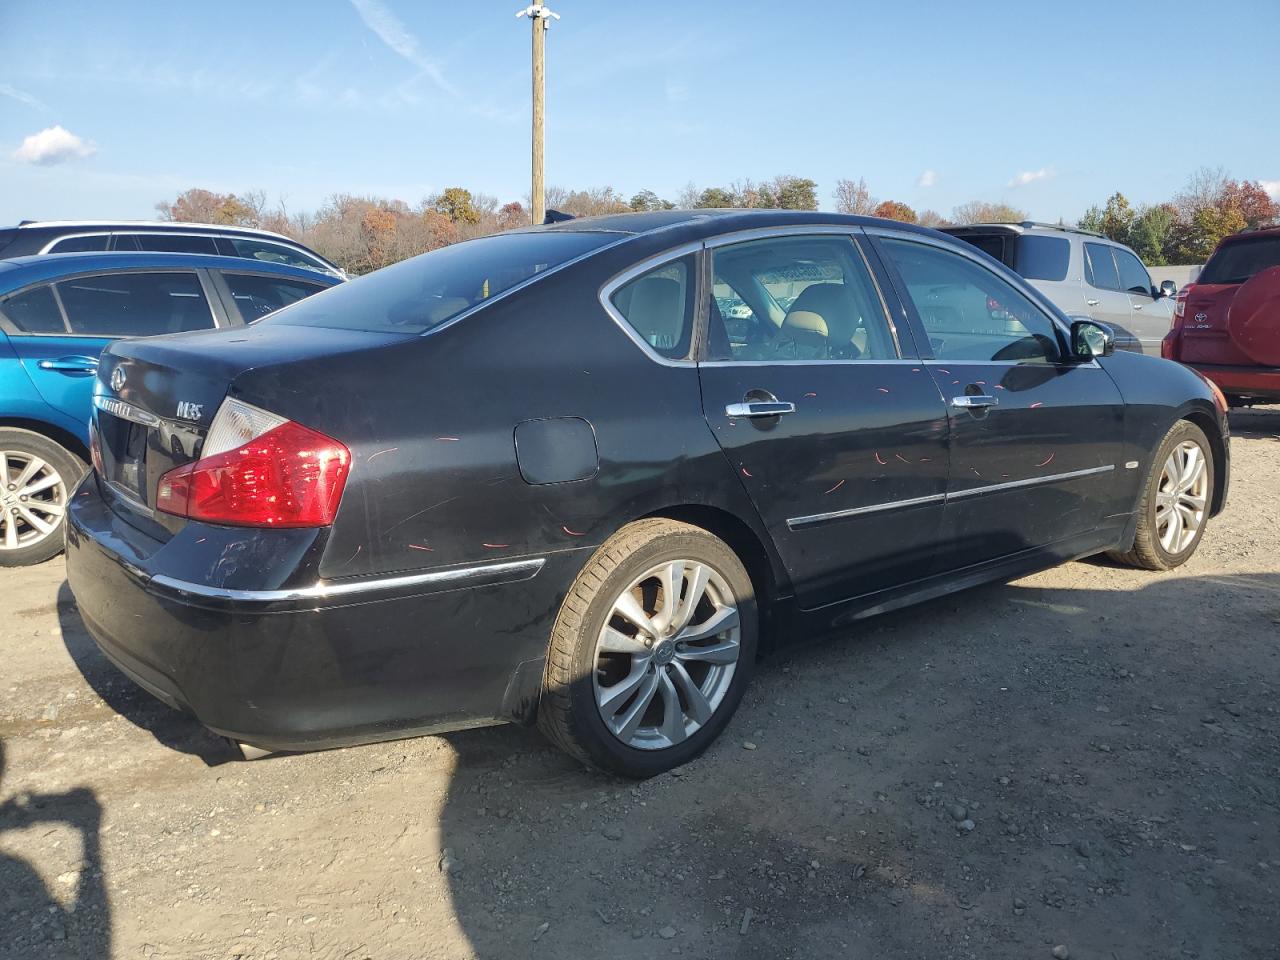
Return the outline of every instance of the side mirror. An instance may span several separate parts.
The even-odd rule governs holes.
[[[1163,280],[1159,286],[1159,293],[1161,297],[1168,298],[1176,297],[1178,290],[1176,283],[1171,280]]]
[[[1071,346],[1074,357],[1079,360],[1087,360],[1099,357],[1112,356],[1115,348],[1115,339],[1113,331],[1107,326],[1091,320],[1076,320],[1071,325]]]

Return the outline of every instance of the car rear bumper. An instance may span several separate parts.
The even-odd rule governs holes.
[[[216,733],[269,750],[315,749],[497,722],[530,712],[529,697],[536,699],[547,639],[564,591],[586,556],[580,551],[429,571],[379,580],[333,581],[302,590],[227,590],[216,584],[173,580],[159,573],[164,550],[134,549],[141,535],[106,507],[92,473],[72,499],[67,534],[67,576],[86,628],[105,655],[138,684],[169,705],[187,710]]]
[[[1280,368],[1272,368],[1253,366],[1233,366],[1195,363],[1189,365],[1217,384],[1224,393],[1230,395],[1280,399]]]

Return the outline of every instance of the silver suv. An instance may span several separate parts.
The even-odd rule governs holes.
[[[1109,324],[1115,331],[1117,348],[1159,356],[1161,342],[1172,324],[1176,285],[1170,280],[1155,288],[1145,265],[1132,250],[1101,235],[1069,227],[1024,221],[1020,223],[977,224],[946,228],[942,231],[965,240],[1020,274],[1069,316],[1086,317]]]

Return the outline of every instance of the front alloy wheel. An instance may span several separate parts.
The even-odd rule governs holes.
[[[757,631],[755,590],[743,563],[725,543],[704,530],[665,518],[630,523],[599,548],[582,570],[563,603],[549,646],[538,724],[554,743],[589,764],[630,777],[650,777],[691,760],[704,750],[727,725],[742,696],[754,662]]]

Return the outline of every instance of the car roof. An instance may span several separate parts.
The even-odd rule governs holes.
[[[1047,235],[1066,233],[1081,235],[1124,246],[1099,233],[1068,225],[1029,221],[1018,222],[986,222],[948,226],[940,229],[945,233],[956,234],[965,231],[992,229],[1008,230],[1019,233],[1033,233]]]
[[[162,269],[197,268],[227,270],[239,272],[267,273],[332,284],[338,279],[328,272],[306,269],[290,265],[252,259],[205,254],[150,252],[95,252],[34,255],[0,260],[0,288],[6,291],[25,284],[93,271],[113,271],[158,268]]]
[[[791,225],[880,226],[937,236],[937,230],[880,218],[815,211],[768,209],[694,209],[614,214],[601,216],[576,218],[547,225],[524,228],[525,232],[608,232],[638,236],[681,227],[701,227],[700,233],[709,236],[726,232]]]
[[[65,230],[94,229],[118,231],[144,229],[148,230],[177,231],[196,230],[200,232],[261,236],[282,240],[297,245],[298,241],[279,233],[259,228],[242,226],[179,221],[122,220],[25,220],[18,224],[0,229],[45,230],[61,231]]]

